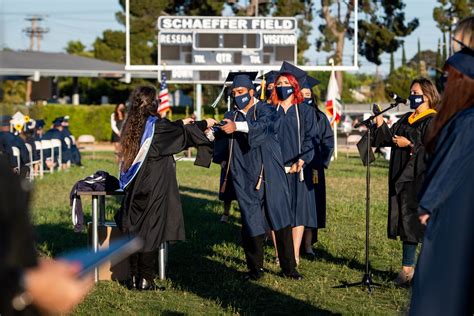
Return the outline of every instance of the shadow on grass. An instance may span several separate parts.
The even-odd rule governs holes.
[[[362,275],[365,273],[365,262],[361,262],[353,258],[350,259],[342,257],[337,257],[333,255],[325,249],[317,247],[319,248],[315,248],[315,253],[318,260],[323,260],[329,263],[335,264],[341,266],[345,266],[351,269],[360,271],[362,280]],[[390,271],[384,271],[374,268],[370,266],[370,271],[372,275],[380,280],[384,280],[391,279],[394,275],[394,273]],[[340,280],[341,284],[334,284],[335,286],[338,285],[360,281],[361,280]],[[363,247],[363,245],[360,246]]]
[[[184,210],[188,241],[174,245],[170,250],[169,261],[169,270],[168,277],[172,280],[176,287],[193,293],[201,297],[212,300],[221,305],[224,309],[246,314],[251,313],[270,313],[287,314],[291,313],[332,314],[328,311],[267,287],[257,282],[244,280],[244,273],[228,266],[237,264],[245,267],[245,261],[238,257],[235,251],[229,256],[215,253],[212,247],[224,242],[240,246],[240,225],[229,223],[225,225],[219,223],[217,214],[211,211],[214,208],[210,204],[219,202],[192,197],[186,194],[181,195]],[[196,189],[186,188],[181,187],[181,189],[196,192]],[[198,189],[199,193],[208,193],[209,191]],[[289,282],[283,278],[281,282]]]
[[[63,252],[78,248],[87,247],[87,234],[83,232],[81,233],[74,233],[71,224],[63,224],[59,223],[57,224],[44,224],[36,225],[35,229],[37,236],[37,242],[43,249],[46,248],[51,254],[54,257]],[[86,224],[87,220],[85,220]]]

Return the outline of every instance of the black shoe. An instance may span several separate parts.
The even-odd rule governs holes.
[[[132,275],[131,278],[126,281],[126,285],[129,290],[136,289],[137,289],[137,277],[134,275]]]
[[[245,280],[257,280],[261,279],[264,275],[264,271],[261,267],[260,269],[254,270],[249,271],[245,276]]]
[[[300,274],[295,270],[295,271],[288,273],[282,273],[282,275],[283,277],[295,280],[302,280],[303,278],[304,277]]]
[[[316,256],[314,252],[306,252],[302,253],[302,256],[306,259],[312,261],[316,260]]]
[[[138,290],[142,290],[144,291],[151,290],[155,290],[159,289],[158,287],[153,280],[148,280],[144,278],[142,279],[141,279],[138,285]]]

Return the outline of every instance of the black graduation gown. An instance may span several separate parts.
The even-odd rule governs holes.
[[[176,167],[173,155],[178,153],[190,147],[197,147],[198,153],[195,164],[201,166],[209,167],[212,156],[212,145],[203,132],[206,127],[205,120],[191,125],[183,125],[182,121],[172,122],[166,119],[159,119],[155,124],[155,130],[151,146],[140,170],[131,183],[125,189],[125,195],[121,208],[115,217],[118,227],[124,232],[139,236],[144,240],[143,252],[148,252],[156,250],[162,242],[184,240],[185,234],[183,217],[178,185],[176,177]]]
[[[318,228],[326,228],[326,190],[325,171],[329,166],[334,149],[334,134],[327,116],[317,108],[315,108],[316,118],[318,126],[318,133],[313,140],[315,150],[315,154],[311,164],[313,171],[313,180],[318,180],[314,184],[315,189],[314,189],[316,201],[317,217],[317,222]]]
[[[21,178],[12,174],[10,163],[4,156],[0,155],[0,262],[0,315],[34,315],[39,314],[33,306],[29,306],[21,312],[14,311],[11,303],[14,296],[21,293],[20,283],[21,273],[26,269],[33,267],[37,265],[37,254],[35,248],[34,233],[33,228],[29,220],[28,208],[28,204],[30,192],[25,189],[30,186],[21,184]]]
[[[474,198],[473,190],[474,180],[474,107],[458,114],[445,125],[439,135],[435,152],[427,170],[424,185],[420,193],[420,212],[431,214],[427,227],[422,248],[416,268],[412,292],[410,315],[472,315],[474,311]]]
[[[309,228],[317,228],[317,214],[311,163],[315,155],[313,140],[318,133],[318,126],[314,109],[306,104],[303,103],[291,106],[285,114],[283,107],[279,107],[278,112],[280,119],[277,127],[279,142],[283,157],[284,165],[289,167],[294,163],[301,159],[306,163],[303,168],[304,176],[304,181],[300,182],[300,173],[286,174],[288,180],[291,199],[292,223],[292,227],[301,226],[305,226]],[[298,138],[298,132],[296,112],[296,106],[298,107],[300,121],[301,153],[299,153]]]
[[[423,144],[424,135],[434,115],[435,114],[428,115],[418,120],[411,125],[409,124],[408,119],[412,112],[404,114],[390,129],[385,123],[379,128],[374,128],[373,137],[373,147],[391,147],[391,154],[389,170],[389,184],[388,237],[392,239],[396,239],[398,235],[402,241],[418,243],[423,241],[424,227],[419,221],[417,212],[418,204],[417,196],[423,182],[426,167],[425,156],[425,148]],[[401,148],[394,146],[392,139],[393,135],[404,136],[414,144],[414,148],[408,147]]]
[[[247,122],[249,129],[248,133],[238,132],[233,133],[233,137],[228,140],[233,143],[231,163],[232,180],[242,216],[243,229],[248,236],[253,237],[264,234],[270,229],[277,231],[291,225],[290,198],[287,181],[284,171],[282,157],[274,124],[278,118],[274,107],[263,102],[259,102],[249,110],[246,115],[240,112],[233,111],[226,113],[226,117],[236,121]],[[263,166],[263,181],[259,191],[256,188]]]

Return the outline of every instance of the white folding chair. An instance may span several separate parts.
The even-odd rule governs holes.
[[[71,151],[71,141],[67,136],[64,140],[69,151],[70,153]],[[70,159],[66,162],[68,169],[71,165],[71,159]]]
[[[47,158],[45,155],[43,156],[44,160],[45,161],[49,159],[51,159],[52,162],[51,167],[50,166],[48,172],[53,173],[54,173],[54,160],[55,162],[54,148],[51,140],[41,140],[41,144],[43,151],[48,149],[50,150],[50,154]]]
[[[41,179],[43,178],[44,172],[44,165],[43,167],[44,161],[44,156],[43,149],[41,141],[35,141],[35,144],[36,150],[40,152],[40,157],[39,174]]]
[[[21,166],[20,160],[21,162],[20,157],[20,151],[18,147],[12,146],[12,149],[13,155],[16,159],[17,165],[18,170],[20,170],[20,164]]]
[[[32,146],[29,143],[25,143],[26,148],[27,148],[30,160],[30,162],[26,164],[29,168],[30,170],[29,179],[31,182],[34,178],[34,177],[39,175],[39,173],[35,171],[35,166],[40,164],[41,161],[39,160],[33,160],[33,150]]]
[[[80,135],[77,140],[77,145],[79,149],[85,150],[92,151],[92,158],[95,159],[95,145],[94,147],[95,141],[95,137],[91,135]]]
[[[57,139],[53,139],[51,140],[53,148],[58,148],[58,171],[61,171],[62,169],[62,149],[61,140]]]

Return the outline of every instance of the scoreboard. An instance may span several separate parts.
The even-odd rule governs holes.
[[[235,70],[245,70],[245,66],[251,65],[255,66],[262,65],[279,67],[284,60],[296,63],[297,51],[297,20],[292,17],[212,17],[190,16],[161,16],[158,20],[158,65],[177,65],[184,66],[189,65],[189,69],[181,67],[177,70],[165,71],[169,82],[222,83],[228,74],[219,68],[223,65],[235,65]],[[207,70],[193,70],[193,65],[205,65]]]

